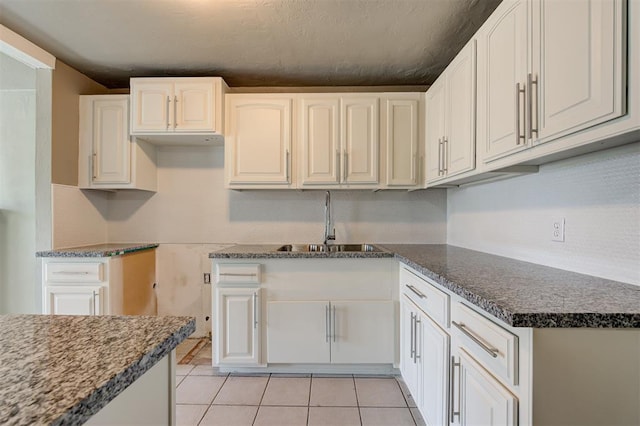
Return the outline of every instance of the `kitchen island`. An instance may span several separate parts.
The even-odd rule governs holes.
[[[173,424],[175,417],[175,347],[195,330],[195,319],[187,317],[15,315],[1,315],[0,323],[0,424],[14,425],[50,424],[55,425],[145,423]]]

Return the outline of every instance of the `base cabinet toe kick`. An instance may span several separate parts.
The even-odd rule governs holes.
[[[257,259],[214,259],[213,324],[214,345],[213,364],[224,371],[231,371],[367,373],[389,374],[394,372],[398,364],[396,339],[397,293],[397,263],[393,258],[381,259],[260,259],[255,263],[249,262]]]

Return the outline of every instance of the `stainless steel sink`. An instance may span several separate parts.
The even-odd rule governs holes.
[[[319,244],[288,244],[277,248],[277,251],[284,252],[380,252],[382,250],[375,246],[370,244],[333,244],[329,245]]]

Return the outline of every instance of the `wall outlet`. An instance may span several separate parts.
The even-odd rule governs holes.
[[[211,282],[211,274],[209,273],[204,273],[204,280],[203,278],[204,284],[210,284]]]
[[[554,219],[552,225],[553,225],[552,234],[552,241],[561,242],[565,242],[565,218]]]

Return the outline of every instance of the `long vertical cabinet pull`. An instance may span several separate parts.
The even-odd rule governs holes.
[[[535,93],[536,99],[535,107],[537,108],[538,86],[538,82],[537,77],[533,76],[533,74],[529,72],[528,77],[528,118],[529,124],[528,129],[528,135],[529,139],[533,139],[533,133],[535,133],[538,138],[538,115],[536,110],[536,116],[535,125],[534,127],[533,115],[533,111],[534,107],[533,102],[533,96]],[[536,91],[533,90],[533,85],[537,86],[536,87]]]
[[[442,167],[442,138],[439,138],[438,141],[438,176],[440,176],[443,174]]]
[[[340,183],[341,181],[340,162],[340,152],[338,148],[336,151],[336,163],[335,161],[336,174],[337,182]]]
[[[414,321],[415,317],[413,311],[409,314],[411,315],[410,332],[410,355],[411,359],[414,359],[415,349],[414,328]]]
[[[176,129],[177,125],[177,106],[178,100],[177,96],[174,96],[173,116],[173,128]]]
[[[414,363],[416,363],[419,361],[417,360],[421,358],[421,355],[418,350],[418,342],[419,328],[418,328],[421,323],[421,321],[416,313],[415,317],[415,321],[414,319],[415,324],[414,341],[415,339],[414,346]]]
[[[253,311],[254,325],[254,329],[257,329],[258,322],[257,313],[258,296],[257,291],[253,293]]]
[[[97,176],[96,172],[97,162],[97,153],[94,152],[92,155],[92,161],[91,165],[92,171],[92,179],[94,179],[95,180]]]
[[[167,96],[166,113],[166,130],[170,129],[169,128],[170,122],[169,123],[170,108],[170,104],[171,100],[169,96]]]
[[[343,160],[344,160],[344,166],[343,171],[344,181],[346,184],[348,177],[348,154],[346,149],[345,148]]]
[[[526,145],[526,138],[524,132],[521,135],[521,104],[520,102],[521,94],[525,92],[525,88],[521,88],[519,81],[516,85],[515,108],[515,119],[516,141],[516,145],[520,145],[522,139]]]
[[[460,411],[459,406],[457,412],[454,407],[455,397],[455,367],[460,367],[460,363],[455,361],[455,356],[451,356],[450,369],[450,399],[449,403],[450,411],[450,417],[449,422],[454,424],[454,419],[457,415],[458,419],[460,416]]]
[[[329,344],[329,305],[326,305],[325,308],[325,342]]]
[[[286,151],[285,163],[286,171],[286,179],[287,183],[290,183],[290,153],[288,149]]]
[[[442,167],[443,171],[443,175],[446,175],[448,172],[448,168],[447,164],[448,158],[447,152],[448,148],[448,139],[445,135],[445,137],[443,137],[443,158],[442,163],[443,163]]]
[[[93,294],[93,310],[92,314],[95,315],[99,314],[100,299],[99,295],[94,289]]]
[[[336,309],[335,305],[332,305],[333,314],[332,329],[333,327],[332,334],[334,344],[337,340],[336,334]]]

